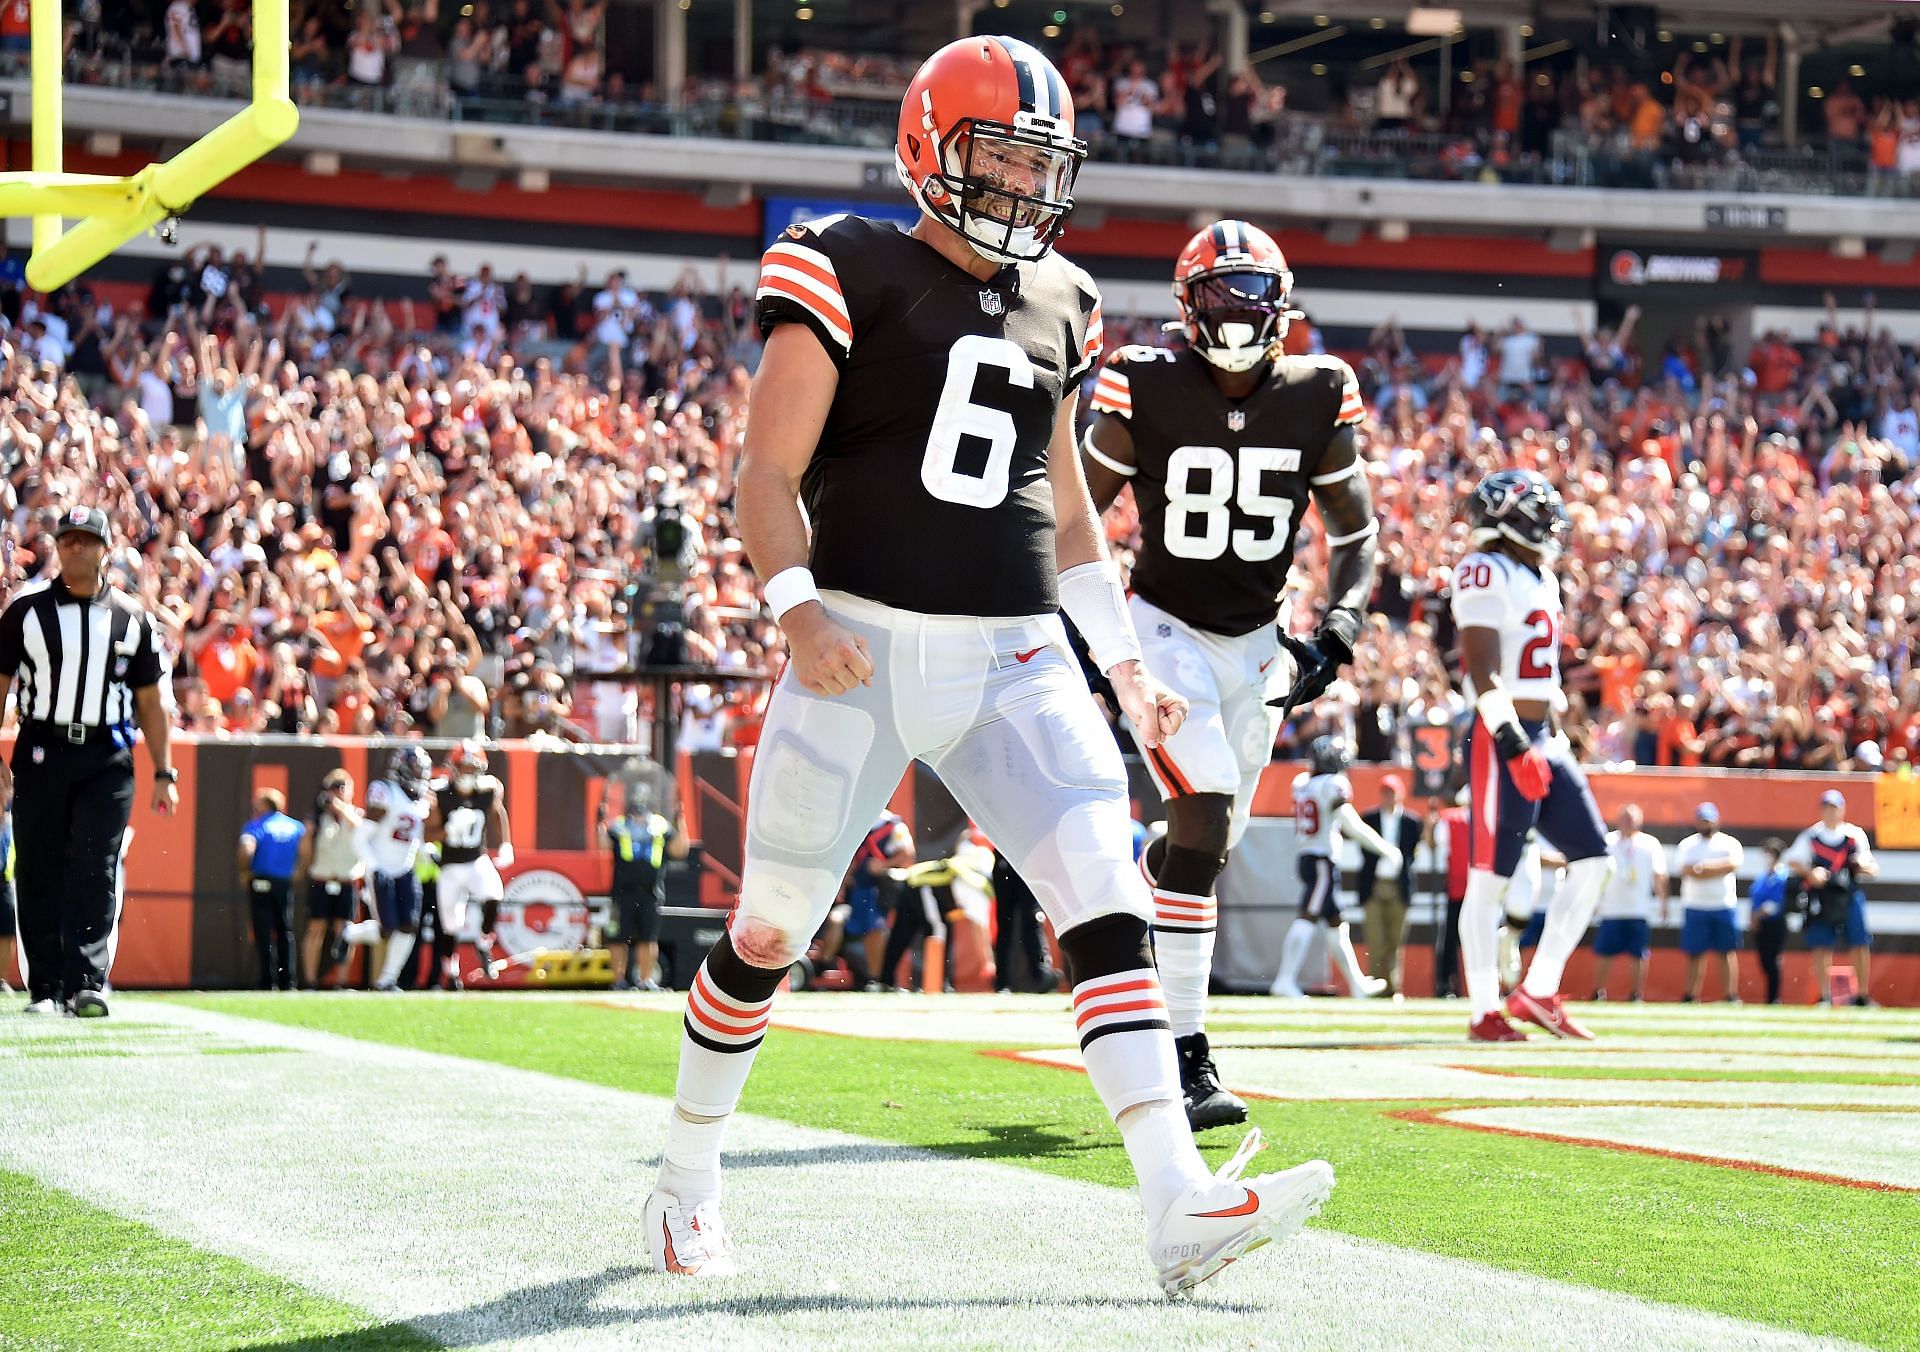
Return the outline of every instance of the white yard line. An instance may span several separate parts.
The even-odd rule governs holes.
[[[1133,1197],[1119,1190],[747,1116],[734,1123],[728,1205],[747,1275],[725,1284],[695,1286],[650,1275],[638,1215],[665,1117],[665,1101],[520,1070],[222,1016],[163,1003],[125,1000],[113,1026],[150,1021],[297,1053],[255,1057],[19,1058],[0,1077],[0,1163],[203,1247],[227,1253],[453,1345],[931,1348],[1182,1348],[1331,1346],[1537,1349],[1546,1328],[1556,1349],[1798,1347],[1822,1345],[1797,1334],[1321,1231],[1255,1255],[1185,1303],[1167,1304],[1149,1284]],[[10,1018],[0,1038],[33,1036]]]

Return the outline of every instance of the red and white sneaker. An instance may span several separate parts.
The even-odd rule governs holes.
[[[1527,1033],[1513,1026],[1499,1011],[1493,1011],[1470,1023],[1468,1040],[1478,1042],[1516,1042],[1528,1040]]]
[[[729,1277],[737,1274],[731,1243],[715,1200],[684,1207],[675,1196],[656,1190],[647,1199],[643,1220],[649,1241],[654,1271],[694,1277]]]
[[[1317,1160],[1242,1182],[1241,1175],[1252,1155],[1262,1148],[1262,1132],[1251,1129],[1232,1158],[1211,1178],[1196,1184],[1179,1197],[1148,1228],[1148,1249],[1162,1287],[1168,1296],[1179,1296],[1214,1275],[1246,1253],[1296,1232],[1321,1209],[1335,1185],[1334,1171],[1328,1163]]]
[[[1573,1019],[1563,1006],[1563,997],[1557,993],[1548,997],[1536,997],[1527,992],[1523,986],[1514,990],[1506,1000],[1506,1010],[1511,1017],[1531,1022],[1545,1029],[1557,1037],[1594,1041],[1594,1034]]]

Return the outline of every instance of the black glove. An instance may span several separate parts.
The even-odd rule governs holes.
[[[1283,708],[1283,719],[1296,708],[1310,703],[1324,693],[1337,679],[1340,668],[1352,660],[1354,639],[1359,629],[1359,616],[1351,610],[1337,609],[1330,612],[1311,640],[1301,640],[1283,632],[1279,634],[1280,643],[1295,659],[1296,671],[1293,685],[1284,696],[1268,700],[1267,704]]]

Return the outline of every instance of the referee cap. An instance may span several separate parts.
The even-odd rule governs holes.
[[[106,513],[98,507],[75,506],[59,515],[55,531],[56,539],[72,533],[82,533],[92,535],[104,543],[111,544],[111,527]]]

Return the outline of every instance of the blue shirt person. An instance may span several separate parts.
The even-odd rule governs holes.
[[[305,823],[284,813],[284,800],[277,790],[263,790],[256,801],[257,815],[243,826],[240,833],[240,870],[255,877],[292,880],[301,842],[307,830]]]

